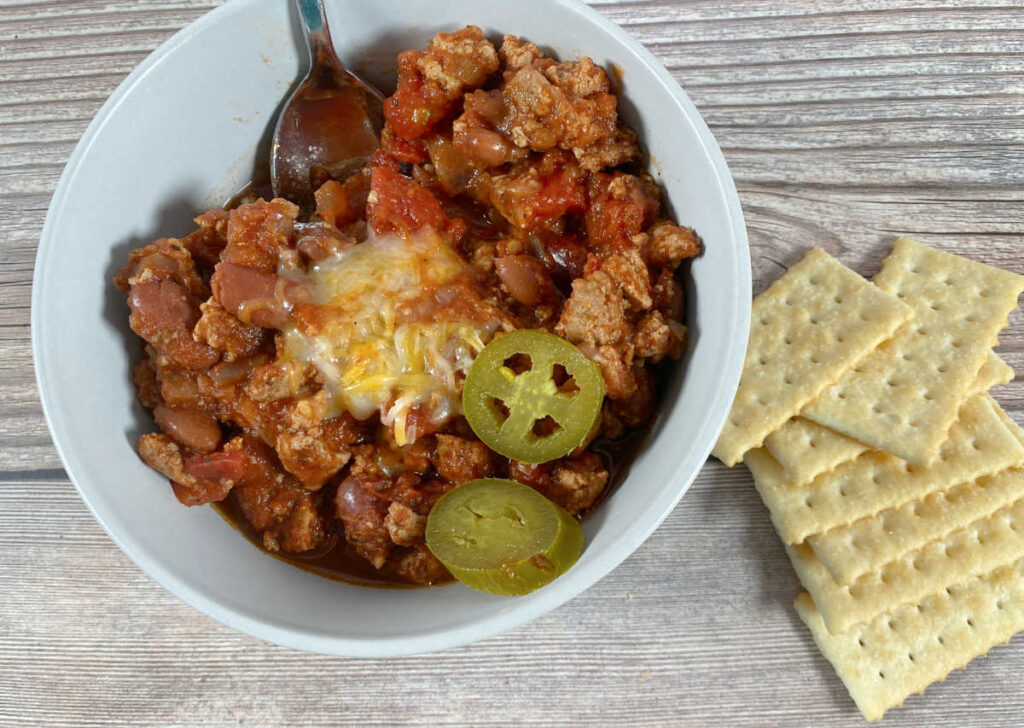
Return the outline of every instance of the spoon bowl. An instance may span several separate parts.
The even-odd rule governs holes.
[[[314,207],[314,191],[327,179],[344,179],[364,166],[379,145],[379,134],[383,124],[382,106],[384,98],[381,93],[344,68],[334,50],[322,0],[297,0],[300,18],[309,42],[310,70],[289,98],[278,118],[271,150],[271,179],[274,195],[291,201],[306,209]]]

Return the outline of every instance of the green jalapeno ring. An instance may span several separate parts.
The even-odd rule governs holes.
[[[535,330],[517,330],[491,342],[479,354],[467,373],[462,396],[464,414],[477,437],[495,452],[520,462],[543,463],[564,456],[582,444],[599,416],[604,396],[604,381],[599,367],[569,342],[555,335]],[[562,391],[554,380],[554,368],[558,364],[575,383],[576,391]],[[518,375],[504,363],[518,355],[529,356],[531,367]],[[552,419],[558,429],[538,435],[535,431],[536,422]]]

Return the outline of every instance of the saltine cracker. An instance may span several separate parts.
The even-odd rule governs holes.
[[[713,454],[730,467],[741,460],[746,452],[763,444],[763,440],[890,336],[912,316],[912,309],[894,296],[879,289],[820,249],[814,249],[753,301],[750,335],[744,368],[734,402]]]

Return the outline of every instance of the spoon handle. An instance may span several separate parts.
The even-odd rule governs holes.
[[[323,0],[297,0],[300,18],[304,30],[308,38],[313,64],[328,60],[339,65],[333,49],[328,23]]]

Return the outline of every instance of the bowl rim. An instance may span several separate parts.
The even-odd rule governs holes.
[[[667,517],[692,484],[702,467],[692,468],[692,462],[704,463],[715,442],[710,438],[690,457],[680,459],[668,481],[679,486],[666,489],[649,503],[636,523],[641,525],[625,531],[613,544],[613,557],[598,558],[583,568],[580,564],[516,609],[501,610],[463,625],[408,636],[361,638],[325,634],[282,622],[274,624],[226,606],[171,573],[130,535],[112,526],[89,497],[84,469],[66,445],[75,435],[63,425],[60,406],[45,384],[51,378],[43,303],[49,290],[43,274],[55,245],[54,218],[73,186],[82,160],[107,121],[128,94],[168,55],[221,17],[261,0],[233,0],[200,16],[162,43],[121,82],[92,119],[65,166],[50,202],[38,246],[33,277],[30,321],[33,362],[42,408],[55,447],[68,476],[92,514],[116,545],[146,574],[183,602],[221,623],[257,639],[300,650],[338,656],[377,658],[432,652],[486,639],[536,619],[586,590],[629,557]],[[671,96],[696,132],[697,141],[711,163],[728,212],[726,225],[734,250],[734,268],[731,273],[739,295],[752,289],[748,240],[738,193],[720,148],[692,101],[653,54],[616,24],[579,0],[548,0],[582,16],[615,39],[625,51],[633,54],[657,81],[661,92]],[[750,314],[749,306],[737,305],[728,320],[721,322],[727,341],[736,342],[728,351],[716,395],[700,416],[705,420],[697,431],[719,433],[735,395],[745,355]]]

